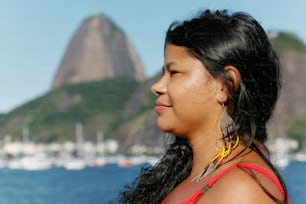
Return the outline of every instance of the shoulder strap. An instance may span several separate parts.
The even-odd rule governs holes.
[[[219,180],[225,175],[230,172],[237,169],[241,169],[244,168],[253,170],[265,175],[266,176],[275,184],[283,196],[284,197],[285,197],[285,193],[283,188],[281,184],[277,178],[271,173],[265,169],[256,165],[250,164],[238,164],[227,169],[222,172],[215,177],[210,180],[201,190],[196,192],[190,199],[180,204],[193,204],[197,202],[206,190],[207,190],[211,187]],[[289,199],[287,199],[286,204],[288,204],[290,203]]]
[[[211,187],[219,180],[225,175],[230,172],[236,169],[242,169],[242,168],[246,169],[250,169],[258,172],[264,175],[272,181],[276,186],[281,193],[284,198],[285,198],[285,192],[280,182],[277,178],[276,176],[275,176],[267,170],[259,166],[252,164],[238,164],[227,169],[222,172],[215,177],[210,180],[202,189],[203,193],[204,192],[209,188]],[[287,202],[288,203],[289,203],[288,199]]]
[[[285,196],[285,193],[283,188],[280,182],[276,176],[275,176],[271,173],[265,169],[259,166],[251,164],[240,164],[236,165],[239,166],[241,168],[245,168],[253,170],[258,172],[264,175],[272,181],[277,187],[283,196]]]

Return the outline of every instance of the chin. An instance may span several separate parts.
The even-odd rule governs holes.
[[[171,128],[166,127],[158,125],[159,128],[162,132],[174,134]]]
[[[157,124],[160,130],[166,133],[169,133],[174,134],[173,131],[173,127],[171,127],[168,125],[164,123],[158,122],[158,124]]]
[[[174,127],[170,127],[162,126],[158,125],[159,128],[162,132],[167,133],[179,138],[187,139],[185,134],[180,133],[173,128]]]

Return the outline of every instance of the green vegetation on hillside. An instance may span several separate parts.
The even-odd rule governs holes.
[[[55,90],[16,109],[10,113],[2,117],[0,123],[0,130],[1,136],[9,134],[16,138],[20,137],[22,128],[29,126],[33,140],[45,142],[75,140],[75,127],[76,123],[80,123],[84,124],[84,130],[87,134],[86,139],[95,140],[97,131],[103,131],[107,137],[110,133],[116,129],[122,120],[122,114],[124,107],[130,96],[139,84],[134,79],[120,78],[116,79],[106,80],[95,82],[81,84],[71,85]],[[19,125],[14,127],[14,123]]]
[[[306,53],[306,48],[304,44],[301,39],[298,38],[295,34],[291,33],[283,32],[278,32],[275,37],[271,37],[270,39],[273,46],[277,51],[277,52],[281,54],[282,53],[285,51],[294,51]]]
[[[290,125],[290,130],[289,128],[288,134],[289,138],[296,140],[298,142],[299,146],[297,150],[297,151],[301,150],[305,150],[306,146],[306,120],[292,119]]]

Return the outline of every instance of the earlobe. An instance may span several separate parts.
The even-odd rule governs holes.
[[[218,94],[217,95],[217,100],[220,104],[224,104],[227,100],[228,98],[226,89],[222,83],[222,87],[220,89]]]

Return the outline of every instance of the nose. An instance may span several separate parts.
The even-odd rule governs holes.
[[[151,88],[151,92],[155,95],[158,96],[163,94],[167,92],[166,91],[165,79],[163,76],[159,81],[153,84]]]

